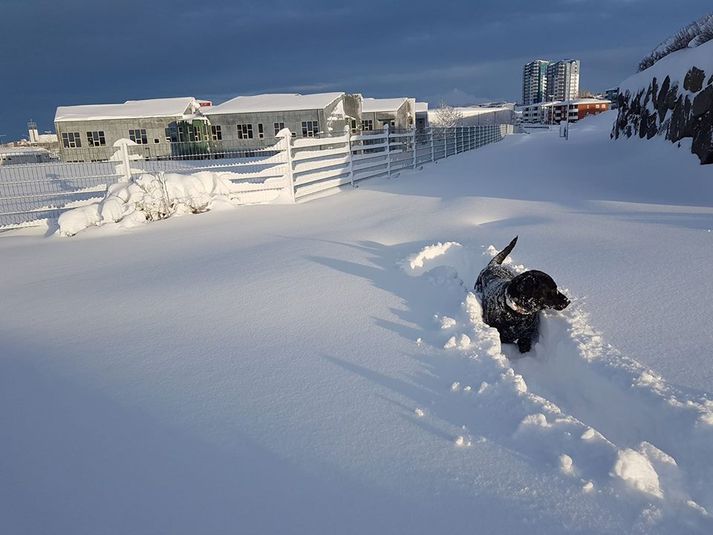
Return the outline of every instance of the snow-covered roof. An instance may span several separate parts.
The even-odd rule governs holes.
[[[45,149],[40,147],[24,146],[0,146],[0,154],[8,156],[36,154],[47,154],[50,152]]]
[[[483,107],[477,106],[475,107],[454,107],[454,110],[456,110],[460,113],[463,118],[468,117],[472,117],[480,115],[501,112],[505,112],[514,111],[508,107]],[[436,116],[438,108],[427,110],[430,116]]]
[[[426,102],[418,102],[418,100],[415,104],[415,111],[418,112],[428,112],[429,106],[430,105]]]
[[[175,98],[167,98],[140,100],[130,100],[120,104],[101,104],[93,105],[61,106],[56,109],[55,122],[115,119],[125,119],[159,117],[183,117],[192,116],[200,107],[195,98],[191,97],[179,97]]]
[[[239,96],[221,104],[204,110],[205,115],[246,113],[307,110],[324,109],[346,93],[342,92],[332,92],[306,95],[298,94],[264,94],[252,96]]]
[[[397,111],[404,103],[408,101],[408,97],[402,97],[398,98],[384,98],[380,99],[376,98],[364,98],[362,104],[362,112],[372,113],[377,112],[390,112]]]

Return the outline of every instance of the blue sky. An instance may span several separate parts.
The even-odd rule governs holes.
[[[711,10],[710,0],[499,0],[363,1],[344,4],[323,0],[266,0],[247,2],[240,0],[0,0],[0,39],[3,61],[0,82],[0,141],[6,141],[25,135],[25,122],[34,117],[42,130],[50,129],[57,105],[112,102],[166,96],[195,96],[220,102],[237,95],[265,92],[313,92],[343,90],[379,97],[407,95],[436,102],[444,97],[456,104],[479,100],[517,100],[520,94],[522,64],[534,58],[577,58],[582,60],[581,87],[597,91],[613,86],[634,71],[640,57],[680,27]]]

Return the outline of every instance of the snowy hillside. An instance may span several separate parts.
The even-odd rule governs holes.
[[[649,139],[659,135],[676,144],[684,138],[692,139],[691,152],[697,155],[702,164],[713,164],[713,39],[694,48],[687,48],[670,53],[645,70],[630,77],[620,84],[618,102],[618,116],[612,131],[615,138],[636,136]]]
[[[537,130],[386,180],[365,181],[359,188],[306,204],[238,207],[126,229],[105,225],[67,239],[26,231],[0,234],[0,366],[0,427],[4,430],[0,527],[3,533],[145,534],[164,533],[460,533],[549,534],[592,533],[701,534],[713,532],[713,330],[713,278],[713,186],[709,169],[664,139],[618,143],[608,138],[615,115],[609,112],[573,125],[567,142],[553,130]],[[540,343],[522,360],[482,322],[480,305],[471,291],[479,269],[516,234],[520,237],[511,259],[515,265],[548,271],[574,302],[567,310],[544,317]]]

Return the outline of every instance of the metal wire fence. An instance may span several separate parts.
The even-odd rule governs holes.
[[[429,128],[421,130],[405,130],[391,129],[329,135],[312,138],[293,138],[288,131],[271,146],[256,148],[236,147],[220,141],[176,143],[169,147],[127,144],[109,148],[101,153],[76,151],[72,156],[80,160],[91,157],[94,161],[61,162],[0,166],[0,228],[10,228],[56,218],[65,210],[103,197],[109,186],[142,173],[174,172],[179,173],[192,173],[200,171],[230,172],[230,180],[237,184],[250,184],[250,188],[259,190],[262,183],[272,179],[285,178],[293,199],[336,186],[382,175],[388,176],[401,169],[412,168],[495,142],[512,132],[511,124],[447,128]],[[274,189],[274,180],[269,187]]]

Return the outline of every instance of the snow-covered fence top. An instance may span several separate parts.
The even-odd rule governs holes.
[[[110,187],[120,182],[150,184],[151,178],[172,174],[169,183],[178,185],[181,176],[201,175],[200,183],[206,182],[206,172],[215,174],[222,183],[227,180],[227,186],[215,189],[235,204],[305,201],[340,186],[353,185],[362,180],[382,176],[391,176],[400,171],[477,148],[502,139],[513,132],[511,124],[402,131],[396,130],[371,131],[325,137],[294,138],[287,128],[278,134],[276,144],[264,149],[233,151],[209,152],[158,159],[147,158],[144,148],[129,142],[119,142],[110,161],[0,166],[0,228],[10,228],[58,218],[64,211],[78,207],[104,203],[111,197],[116,200],[116,190]],[[113,220],[133,209],[127,205],[119,211],[107,210]],[[102,224],[101,210],[92,210],[91,224]],[[165,198],[162,202],[174,207],[190,200]],[[135,187],[133,195],[124,195],[125,200],[138,198]],[[201,205],[209,209],[210,204],[203,196]],[[184,191],[184,187],[176,187],[171,191]],[[165,184],[165,177],[158,180]]]

